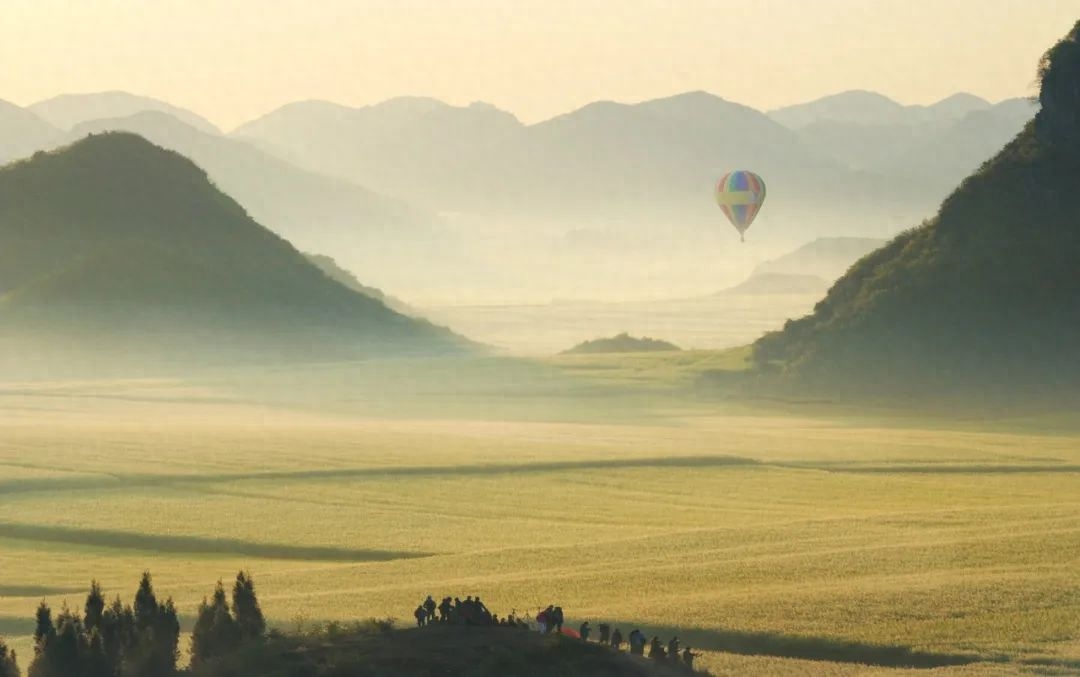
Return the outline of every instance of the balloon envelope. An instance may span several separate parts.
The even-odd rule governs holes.
[[[718,181],[715,193],[716,201],[729,220],[742,236],[756,217],[766,197],[766,186],[761,177],[751,171],[737,170],[727,174]]]

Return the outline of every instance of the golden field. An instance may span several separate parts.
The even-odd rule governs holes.
[[[574,625],[585,619],[679,637],[708,652],[702,663],[718,674],[894,674],[907,664],[947,674],[1080,673],[1080,435],[1066,414],[977,417],[709,398],[693,386],[703,371],[739,369],[744,353],[691,353],[673,355],[581,356],[535,361],[500,358],[464,363],[409,362],[204,374],[177,379],[0,384],[0,634],[13,639],[26,668],[33,611],[40,599],[80,606],[91,577],[129,600],[142,570],[152,570],[159,593],[173,596],[188,620],[217,580],[250,568],[271,623],[283,628],[327,620],[393,616],[405,620],[423,595],[480,595],[498,614],[560,603]]]

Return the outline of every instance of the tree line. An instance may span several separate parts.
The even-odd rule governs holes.
[[[97,580],[92,582],[81,613],[64,604],[57,615],[44,600],[38,607],[35,618],[34,654],[27,673],[28,677],[165,677],[181,673],[178,666],[181,655],[179,614],[171,597],[161,601],[154,590],[151,573],[144,572],[132,603],[124,604],[119,595],[108,603]],[[220,580],[210,599],[204,597],[199,607],[192,634],[189,674],[197,674],[200,668],[234,652],[246,643],[262,641],[266,635],[266,624],[250,573],[240,571],[229,595]],[[0,677],[21,677],[15,654],[0,638]]]

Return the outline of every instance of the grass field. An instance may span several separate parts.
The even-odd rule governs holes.
[[[313,369],[193,375],[183,380],[0,384],[0,634],[13,638],[26,668],[33,610],[40,599],[80,606],[91,576],[129,600],[142,570],[150,569],[160,592],[174,596],[187,620],[216,580],[250,567],[267,613],[278,626],[372,616],[407,617],[423,595],[479,595],[499,613],[559,602],[575,625],[583,619],[680,637],[708,652],[702,663],[718,674],[893,674],[903,664],[946,674],[1080,674],[1080,435],[1067,415],[1003,420],[873,412],[703,399],[692,386],[701,371],[739,369],[746,353],[730,352],[460,362],[329,365]]]

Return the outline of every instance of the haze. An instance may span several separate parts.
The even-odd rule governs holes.
[[[65,0],[8,0],[0,6],[0,95],[23,106],[60,93],[120,89],[161,98],[195,110],[227,130],[285,103],[312,98],[359,106],[406,94],[428,95],[456,104],[487,100],[531,123],[597,100],[638,101],[701,88],[759,109],[774,108],[849,89],[872,89],[907,104],[926,104],[964,89],[992,101],[1032,94],[1032,64],[1080,11],[1080,1],[955,0],[927,3],[892,0],[741,1],[713,0],[660,1],[456,0],[452,2],[355,0],[296,1],[116,0],[82,3]]]

